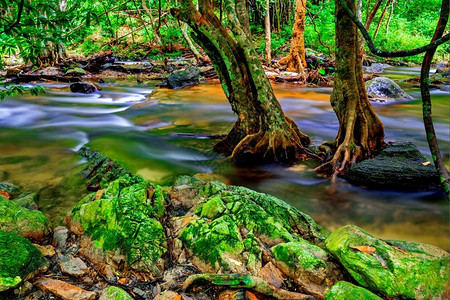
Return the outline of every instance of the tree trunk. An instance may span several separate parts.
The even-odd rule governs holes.
[[[306,0],[297,0],[296,5],[296,10],[294,22],[293,31],[291,42],[291,47],[289,55],[281,59],[278,63],[281,65],[287,65],[287,70],[300,73],[302,75],[304,75],[304,69],[306,66],[305,52],[304,39],[305,15],[306,7]]]
[[[271,66],[271,32],[270,13],[270,0],[266,0],[266,6],[265,25],[265,56],[267,65]]]
[[[330,100],[332,106],[339,120],[339,131],[335,141],[321,145],[322,150],[333,154],[331,160],[316,169],[317,171],[330,174],[334,177],[343,173],[348,167],[357,162],[374,155],[384,143],[384,127],[369,103],[363,80],[362,63],[362,54],[359,47],[358,33],[355,25],[337,0],[336,1],[336,59],[334,88]],[[355,0],[344,0],[354,13],[355,11]]]
[[[385,14],[387,9],[391,2],[391,0],[388,0],[383,10],[378,22],[376,30],[374,34],[373,40],[375,41],[376,38],[378,34],[379,30],[380,27]]]
[[[202,47],[210,58],[218,75],[225,93],[233,110],[237,114],[238,118],[232,129],[226,137],[214,146],[215,150],[240,163],[273,162],[290,163],[300,158],[301,154],[310,153],[306,147],[309,143],[309,138],[301,132],[292,120],[285,116],[274,94],[269,81],[265,74],[249,36],[248,23],[245,18],[239,18],[237,14],[247,14],[244,0],[224,0],[224,7],[232,33],[231,36],[213,11],[212,3],[208,0],[199,0],[199,10],[196,9],[191,0],[182,0],[180,8],[174,8],[170,11],[175,17],[188,24],[194,32],[193,37]]]
[[[180,30],[181,30],[182,34],[195,58],[198,64],[200,61],[200,56],[201,56],[199,52],[195,46],[187,32],[188,26],[186,23],[182,23]]]

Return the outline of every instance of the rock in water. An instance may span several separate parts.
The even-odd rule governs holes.
[[[334,285],[327,293],[324,300],[362,300],[360,299],[369,300],[381,300],[383,299],[369,291],[361,287],[357,286],[345,281],[340,281]]]
[[[98,91],[97,87],[93,84],[88,82],[75,82],[70,85],[70,88],[71,92],[77,93],[81,93],[88,94]]]
[[[23,281],[32,277],[41,270],[43,271],[47,266],[47,262],[38,249],[28,240],[18,235],[0,230],[0,292],[7,290],[16,286]]]
[[[412,142],[406,141],[397,141],[387,145],[378,155],[373,158],[365,160],[352,166],[345,174],[345,178],[352,183],[373,188],[401,190],[424,190],[435,189],[440,185],[439,176],[432,162],[428,161]]]
[[[372,63],[372,65],[368,67],[367,68],[366,66],[364,71],[367,73],[375,74],[379,74],[384,73],[384,68],[390,67],[391,66],[387,64],[377,63]]]
[[[449,292],[449,253],[435,246],[405,241],[385,241],[374,237],[358,227],[351,225],[347,225],[333,232],[325,241],[326,247],[343,265],[358,284],[371,290],[379,292],[389,298],[412,299],[444,299]],[[372,251],[364,251],[365,248],[360,246],[370,246]]]
[[[177,89],[192,85],[198,85],[199,83],[199,69],[195,67],[191,67],[184,70],[182,70],[175,72],[168,77],[167,82],[167,87],[171,89]]]
[[[386,77],[378,77],[366,82],[366,88],[368,96],[371,100],[385,102],[385,101],[398,99],[409,100],[413,98],[402,90],[399,85],[392,80]]]

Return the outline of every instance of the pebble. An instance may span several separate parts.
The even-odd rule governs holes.
[[[59,226],[54,229],[53,239],[52,243],[55,247],[60,248],[64,246],[65,246],[66,243],[68,238],[68,230],[67,228],[62,226]]]

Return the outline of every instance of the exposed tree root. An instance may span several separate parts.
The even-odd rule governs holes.
[[[316,299],[313,297],[308,295],[295,292],[291,292],[271,285],[262,279],[248,274],[234,274],[224,275],[212,273],[207,273],[203,274],[195,274],[188,277],[183,284],[183,289],[185,290],[197,280],[204,280],[216,285],[227,286],[234,288],[246,288],[251,289],[259,293],[279,299]]]

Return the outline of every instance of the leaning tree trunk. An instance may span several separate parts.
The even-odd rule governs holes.
[[[182,0],[180,7],[171,9],[172,14],[177,18],[186,23],[192,28],[194,38],[202,47],[211,59],[221,82],[224,91],[232,107],[238,118],[232,129],[226,137],[214,146],[215,150],[239,162],[245,163],[256,162],[278,162],[289,163],[299,158],[301,154],[310,153],[306,147],[309,142],[309,138],[301,132],[292,120],[285,116],[275,96],[269,81],[265,74],[256,52],[253,47],[249,32],[248,16],[245,0],[224,0],[224,5],[232,35],[227,31],[213,11],[211,0],[199,0],[199,10],[194,6],[191,0]]]
[[[372,156],[384,143],[384,127],[369,103],[363,80],[362,63],[362,53],[360,52],[357,28],[341,6],[338,0],[336,0],[336,59],[334,88],[330,100],[332,106],[339,120],[339,132],[334,142],[323,144],[322,149],[333,153],[331,160],[319,167],[317,171],[331,174],[333,178],[337,175],[341,174],[351,165],[361,160]],[[354,13],[355,11],[355,0],[344,0]]]
[[[289,55],[281,59],[277,64],[283,65],[287,65],[287,70],[300,73],[300,74],[304,75],[304,69],[307,65],[305,56],[304,35],[305,22],[306,0],[296,0],[296,10],[293,28],[293,32],[291,42],[291,46]]]

